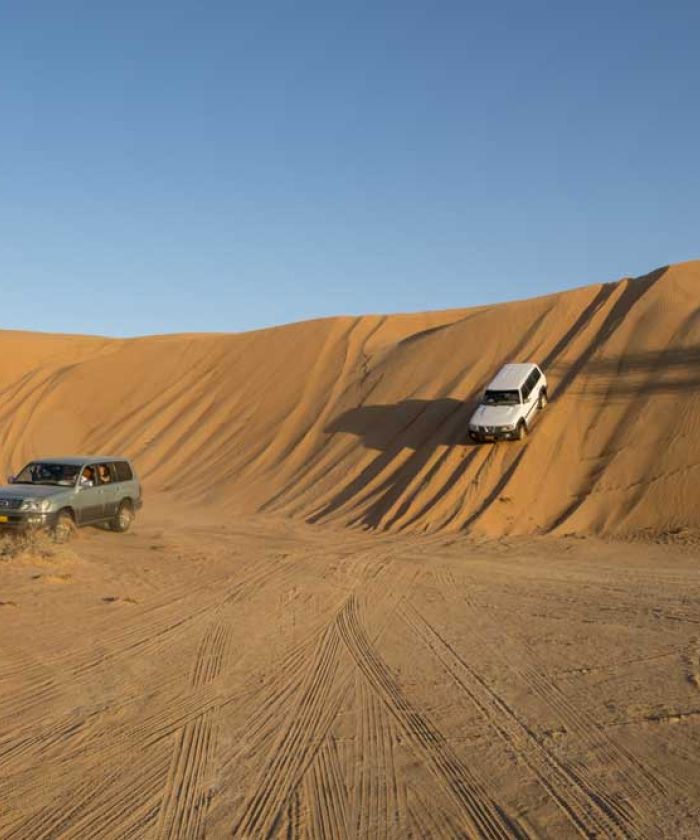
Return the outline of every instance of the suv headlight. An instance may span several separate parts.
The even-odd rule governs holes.
[[[505,424],[500,427],[505,431],[511,431],[515,430],[516,427],[514,423],[509,423],[511,424]]]
[[[39,512],[47,512],[51,506],[51,501],[48,499],[28,499],[23,501],[20,507],[20,511]]]

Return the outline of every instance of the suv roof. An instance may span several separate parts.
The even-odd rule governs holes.
[[[534,363],[511,363],[503,366],[496,376],[487,386],[487,390],[514,390],[518,389],[536,366]]]
[[[92,456],[72,456],[44,458],[37,458],[31,459],[29,463],[36,462],[61,464],[79,466],[91,463],[100,462],[105,462],[126,461],[130,463],[130,459],[120,456],[90,455]]]

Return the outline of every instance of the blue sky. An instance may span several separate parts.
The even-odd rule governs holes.
[[[0,44],[0,327],[120,335],[184,331],[235,331],[324,315],[438,309],[520,298],[650,270],[662,264],[700,257],[700,5],[696,2],[439,2],[233,2],[176,0],[109,3],[29,0],[4,5]]]

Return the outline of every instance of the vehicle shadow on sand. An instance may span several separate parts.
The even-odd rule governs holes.
[[[465,401],[452,398],[429,400],[412,399],[393,404],[364,405],[347,411],[335,418],[323,431],[330,433],[348,433],[358,436],[365,448],[377,451],[377,455],[359,475],[341,488],[329,502],[306,519],[313,524],[326,517],[356,497],[362,497],[363,490],[386,470],[388,475],[380,487],[372,490],[373,502],[352,522],[377,527],[387,512],[403,495],[437,449],[443,446],[448,447],[426,476],[426,481],[436,472],[454,447],[464,447],[464,455],[458,467],[441,488],[440,495],[444,494],[466,471],[478,448],[468,437],[467,426],[478,400],[474,397]],[[404,450],[411,450],[407,458],[398,459]],[[403,513],[403,508],[397,511],[391,522]],[[396,467],[391,469],[392,462],[396,462]]]

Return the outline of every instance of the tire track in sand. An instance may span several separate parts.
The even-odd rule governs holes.
[[[360,670],[427,766],[458,809],[459,816],[468,832],[475,836],[497,840],[525,837],[523,832],[491,797],[483,782],[463,764],[447,740],[425,714],[413,707],[393,678],[388,668],[374,648],[359,620],[356,599],[352,596],[339,616],[338,626],[341,637]]]
[[[505,743],[509,745],[525,762],[551,797],[581,835],[587,837],[634,838],[647,835],[653,827],[645,815],[639,812],[631,800],[611,795],[605,783],[598,780],[583,767],[575,767],[562,761],[548,749],[511,706],[491,688],[486,682],[415,608],[405,606],[401,612],[406,623],[416,636],[437,658],[461,690],[479,710]]]
[[[311,837],[327,840],[348,840],[355,836],[350,830],[348,793],[337,753],[337,746],[332,737],[328,737],[321,746],[311,767],[304,776],[305,797],[309,813]],[[300,836],[298,832],[291,836]]]
[[[211,798],[211,791],[208,782],[212,754],[216,741],[217,708],[209,708],[182,727],[176,742],[162,800],[156,836],[165,840],[174,840],[178,838],[198,838],[203,836],[208,805]],[[191,677],[191,687],[196,690],[213,682],[221,673],[230,641],[230,628],[219,621],[209,627],[198,648]]]
[[[272,836],[279,828],[290,798],[301,782],[305,773],[325,738],[342,699],[338,684],[334,686],[340,650],[340,639],[334,622],[328,626],[321,638],[310,666],[305,676],[298,700],[293,709],[286,726],[272,748],[257,784],[233,830],[233,836],[255,838]]]

